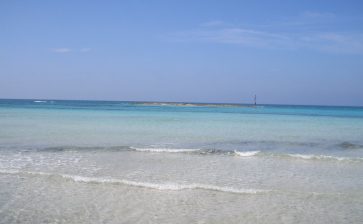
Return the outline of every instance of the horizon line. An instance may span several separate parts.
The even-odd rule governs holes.
[[[201,104],[222,105],[254,105],[254,102],[249,103],[245,103],[219,102],[206,102],[184,101],[161,101],[139,100],[110,100],[88,99],[62,99],[40,98],[1,98],[0,96],[0,100],[37,100],[58,101],[86,101],[107,102],[115,102],[148,103],[172,103],[181,104],[185,103],[194,104]],[[275,103],[257,103],[257,107],[259,105],[265,106],[263,105],[270,106],[309,106],[314,107],[312,106],[329,107],[350,107],[363,108],[363,105],[330,105],[308,104],[295,104]]]

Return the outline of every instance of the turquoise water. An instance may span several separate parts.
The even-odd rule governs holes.
[[[50,222],[79,223],[130,223],[188,223],[192,222],[211,223],[305,223],[310,222],[357,223],[363,219],[363,107],[353,107],[261,105],[254,107],[246,105],[174,104],[130,102],[39,100],[0,100],[0,218],[1,223],[25,222],[29,223]]]
[[[254,150],[271,151],[313,152],[359,156],[362,150],[350,150],[363,148],[363,108],[347,107],[283,106],[262,105],[257,107],[187,106],[146,106],[140,103],[126,102],[78,101],[42,101],[38,102],[33,100],[0,100],[1,146],[23,149],[68,146],[109,146],[144,146],[157,145],[161,147],[172,148],[196,147],[206,150]]]

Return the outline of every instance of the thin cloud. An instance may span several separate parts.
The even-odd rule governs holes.
[[[239,27],[227,28],[223,26],[204,26],[191,30],[180,31],[167,34],[166,37],[169,41],[180,42],[216,43],[219,44],[232,44],[247,47],[261,48],[280,49],[290,50],[299,49],[303,49],[314,50],[331,53],[358,54],[363,54],[363,33],[343,32],[322,32],[305,30],[297,31],[293,31],[288,29],[284,29],[274,32],[261,29],[250,29]],[[305,12],[304,16],[313,17],[326,17],[333,16],[333,14],[325,13],[321,13]],[[214,25],[214,22],[207,22],[206,24]],[[219,22],[215,24],[223,24]]]
[[[200,30],[184,31],[171,34],[169,36],[171,40],[185,42],[205,42],[210,43],[233,44],[256,47],[274,47],[283,45],[284,46],[291,42],[290,38],[284,35],[248,29],[236,28],[222,28],[224,29],[204,30]]]

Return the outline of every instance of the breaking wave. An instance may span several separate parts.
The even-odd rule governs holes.
[[[232,187],[193,183],[189,184],[167,183],[161,183],[141,182],[123,179],[110,178],[96,177],[89,177],[74,175],[63,174],[59,174],[40,172],[23,171],[15,170],[0,170],[0,173],[5,174],[23,174],[43,176],[55,176],[63,178],[71,181],[83,183],[108,184],[119,184],[137,187],[147,188],[159,190],[168,190],[172,191],[189,190],[206,190],[224,192],[228,193],[243,194],[251,194],[266,193],[272,190],[254,189],[236,188]]]
[[[296,158],[300,159],[311,160],[329,160],[346,161],[363,161],[363,158],[359,158],[341,157],[335,156],[323,155],[305,154],[287,154],[288,157]]]
[[[245,152],[241,151],[236,151],[235,149],[234,153],[235,155],[243,157],[249,157],[257,155],[257,154],[261,152],[259,151],[243,151]]]
[[[99,147],[89,147],[61,146],[59,147],[49,147],[35,150],[41,152],[45,151],[50,152],[77,151],[86,151],[101,152],[105,151],[124,152],[132,152],[155,153],[175,153],[195,155],[222,155],[226,156],[247,157],[273,158],[279,158],[284,159],[284,158],[309,160],[342,161],[363,162],[363,157],[344,157],[332,155],[307,154],[291,153],[282,153],[270,151],[262,151],[256,150],[250,151],[228,150],[217,149],[197,148],[161,148],[145,147],[123,146]],[[33,150],[25,150],[27,153]]]
[[[165,148],[141,148],[129,147],[132,149],[136,151],[143,152],[155,152],[162,153],[160,152],[175,153],[192,152],[196,152],[201,150],[199,149],[181,149]]]

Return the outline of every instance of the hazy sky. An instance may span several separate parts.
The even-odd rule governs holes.
[[[256,93],[259,103],[343,105],[363,105],[363,1],[334,0],[318,1],[275,1],[271,0],[261,1],[195,0],[135,1],[27,1],[1,0],[0,5],[0,98],[31,98],[164,101],[218,102],[250,103]]]

